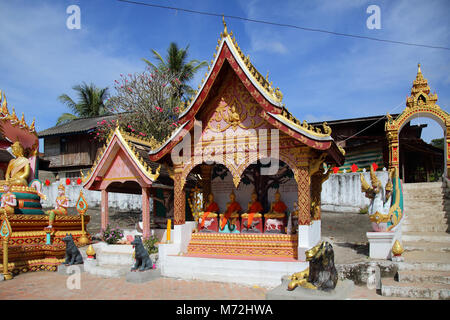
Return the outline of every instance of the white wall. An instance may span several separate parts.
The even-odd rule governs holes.
[[[129,194],[115,193],[108,193],[108,204],[110,208],[122,210],[141,210],[142,196]],[[77,201],[81,190],[82,190],[89,207],[100,207],[101,201],[101,191],[92,191],[83,189],[81,185],[64,185],[66,189],[66,196],[70,199],[69,203],[69,207],[75,207]],[[41,201],[43,207],[53,207],[57,196],[57,189],[60,183],[52,183],[51,185],[43,187],[43,193],[47,196],[47,200]],[[149,207],[152,207],[151,202]]]
[[[322,210],[341,212],[359,212],[359,209],[369,205],[369,200],[361,191],[360,173],[342,173],[334,174],[332,173],[327,181],[322,185],[321,206]],[[384,187],[386,185],[388,178],[388,171],[377,171],[376,174]],[[364,176],[367,182],[371,185],[370,172],[365,172]]]

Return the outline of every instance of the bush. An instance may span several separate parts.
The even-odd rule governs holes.
[[[157,244],[158,240],[155,236],[151,236],[151,237],[147,239],[143,239],[143,244],[149,254],[158,253],[158,248],[156,244]]]
[[[106,228],[106,230],[102,231],[102,240],[109,244],[116,244],[123,236],[123,230],[122,230],[117,227],[113,229],[112,230],[109,224],[108,224]]]
[[[362,214],[367,214],[368,212],[368,206],[365,207],[361,208],[360,207],[359,213]]]

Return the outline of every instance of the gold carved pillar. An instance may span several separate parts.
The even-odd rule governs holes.
[[[174,172],[174,225],[180,225],[185,224],[185,201],[184,182],[182,179],[182,167],[175,167]]]
[[[202,185],[203,193],[206,200],[206,198],[211,192],[211,181],[212,165],[201,164],[201,171]]]
[[[310,212],[311,204],[311,186],[310,188],[311,179],[309,173],[309,166],[301,166],[294,169],[294,176],[297,183],[298,195],[298,199],[297,203],[299,212],[298,213],[298,225],[310,225],[311,221],[311,216]]]
[[[387,137],[389,152],[389,169],[395,168],[399,169],[399,145],[398,132],[397,130],[387,131]]]

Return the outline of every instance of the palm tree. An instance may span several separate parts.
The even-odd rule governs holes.
[[[208,66],[206,61],[193,60],[187,61],[188,55],[189,45],[184,49],[180,49],[176,43],[172,42],[167,50],[166,62],[164,59],[157,51],[153,49],[151,50],[155,58],[158,62],[157,66],[148,60],[144,58],[142,60],[152,67],[161,70],[168,70],[179,76],[180,85],[178,87],[177,94],[177,98],[182,99],[186,99],[195,92],[187,83],[192,80],[196,72],[203,67]]]
[[[76,102],[66,94],[63,94],[58,97],[58,100],[70,108],[74,114],[70,113],[63,113],[57,120],[57,125],[69,122],[80,117],[92,117],[104,115],[108,113],[105,103],[108,98],[108,88],[99,88],[92,84],[88,85],[84,82],[80,85],[73,86],[73,88],[77,93],[78,101]]]

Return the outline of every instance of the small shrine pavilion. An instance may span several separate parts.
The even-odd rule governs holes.
[[[328,176],[324,164],[341,166],[344,161],[344,150],[337,145],[331,136],[331,128],[325,123],[314,128],[305,121],[301,122],[292,115],[284,105],[282,92],[259,72],[239,47],[232,33],[228,31],[224,20],[224,29],[220,36],[214,57],[198,89],[179,116],[179,127],[169,139],[148,154],[150,160],[173,168],[174,194],[174,244],[160,246],[160,255],[183,253],[193,257],[212,257],[230,259],[259,259],[277,261],[305,261],[305,251],[318,243],[321,237],[320,210],[321,186]],[[257,172],[257,174],[276,175],[282,165],[287,165],[297,186],[293,197],[281,192],[281,197],[298,223],[298,232],[286,233],[285,228],[278,234],[267,233],[263,231],[257,234],[235,233],[226,234],[218,232],[205,233],[199,232],[192,233],[193,225],[186,221],[186,179],[193,171],[201,177],[199,187],[205,200],[209,193],[221,193],[217,215],[226,211],[225,204],[230,193],[235,194],[243,209],[240,213],[244,213],[251,194],[243,191],[243,173],[256,164],[264,164],[274,169],[265,173]],[[218,184],[212,183],[214,170],[219,166],[224,167],[232,184],[227,184],[226,179]],[[246,222],[241,214],[242,226]],[[169,273],[169,264],[164,267]],[[255,194],[260,199],[263,194]],[[224,200],[224,188],[227,192]]]
[[[148,153],[154,145],[151,139],[147,139],[124,131],[117,127],[109,135],[103,148],[99,153],[97,158],[87,176],[82,178],[84,188],[90,190],[101,191],[101,228],[105,230],[109,222],[108,215],[108,196],[109,192],[134,194],[142,194],[142,209],[143,237],[150,237],[150,200],[155,194],[157,189],[173,190],[173,184],[166,169],[155,163],[149,160]]]

